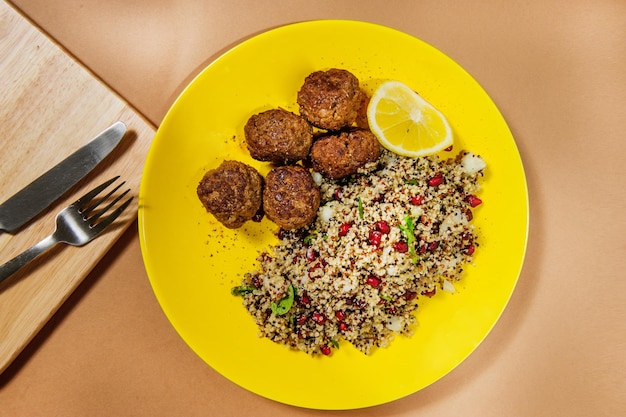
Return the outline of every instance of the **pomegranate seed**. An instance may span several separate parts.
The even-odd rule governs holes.
[[[435,187],[440,185],[443,184],[444,180],[443,175],[439,173],[437,173],[437,174],[429,179],[427,183],[428,183],[429,186]]]
[[[379,231],[375,230],[371,230],[369,233],[368,237],[369,241],[370,244],[377,247],[380,246],[382,237],[382,233]]]
[[[300,298],[300,302],[305,305],[306,305],[310,304],[310,300],[311,301],[308,295],[309,294],[304,293]]]
[[[383,200],[383,196],[384,195],[380,194],[375,197],[374,197],[372,201],[375,202],[382,202]]]
[[[397,241],[399,242],[395,242],[392,246],[394,250],[400,253],[404,253],[408,252],[409,248],[407,242],[401,241]]]
[[[436,288],[429,290],[422,292],[422,294],[428,297],[431,297],[435,295],[436,293]]]
[[[312,320],[316,323],[320,325],[323,325],[326,321],[326,317],[322,314],[318,312],[314,312],[311,317]]]
[[[340,310],[336,311],[335,315],[338,320],[343,321],[345,318],[346,317],[346,313],[344,312],[345,311]]]
[[[475,251],[475,246],[473,245],[469,245],[469,246],[465,248],[465,254],[470,255],[472,255]]]
[[[320,351],[325,355],[327,356],[330,355],[331,351],[331,348],[327,345],[321,345],[320,347]]]
[[[466,200],[472,208],[474,208],[481,204],[482,204],[482,200],[479,198],[473,195],[468,195],[466,198]]]
[[[384,234],[388,234],[390,231],[390,227],[387,221],[382,220],[377,222],[376,221],[375,226],[376,230]]]
[[[410,198],[409,201],[412,205],[419,205],[423,204],[424,200],[424,197],[422,196],[414,196]]]
[[[348,232],[352,225],[352,223],[343,223],[340,227],[339,232],[339,236],[346,236]]]
[[[443,150],[447,152],[448,152],[452,151],[453,147],[453,145],[451,145],[447,147]]]
[[[387,313],[391,314],[392,315],[396,315],[397,313],[397,309],[394,307],[390,307],[386,309]]]
[[[462,234],[462,240],[470,240],[471,238],[471,234],[466,232]]]
[[[408,301],[415,299],[415,298],[417,295],[417,293],[412,291],[408,291],[403,294],[403,298]]]
[[[439,244],[439,242],[438,241],[434,241],[429,243],[427,249],[432,252],[433,251],[434,251],[438,248]]]
[[[310,262],[314,261],[319,255],[319,253],[314,249],[309,247],[306,252],[306,259]]]
[[[334,192],[334,198],[336,201],[340,201],[342,197],[342,189],[340,188],[336,188]]]
[[[380,286],[382,281],[380,278],[373,275],[370,275],[366,280],[367,284],[375,288],[379,287]]]
[[[298,316],[297,315],[296,322],[298,325],[302,325],[305,324],[308,319],[308,317],[304,314],[302,314]]]
[[[467,220],[470,221],[473,219],[473,215],[472,211],[468,208],[465,212]]]
[[[341,331],[346,331],[348,328],[347,324],[344,322],[340,322],[338,327],[339,327],[340,332]]]

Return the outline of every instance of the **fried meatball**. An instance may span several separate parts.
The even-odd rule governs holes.
[[[251,116],[244,128],[247,147],[252,157],[257,160],[279,163],[288,163],[298,161],[307,157],[312,143],[313,133],[312,127],[303,117],[283,109],[273,109]]]
[[[364,93],[360,90],[358,78],[348,71],[341,69],[331,69],[326,71],[316,71],[307,76],[297,96],[300,112],[311,124],[319,128],[330,130],[339,130],[353,125],[356,121],[364,98]]]
[[[315,142],[311,149],[310,157],[313,170],[323,175],[328,178],[337,179],[357,173],[359,169],[363,167],[368,163],[377,161],[381,152],[380,144],[374,134],[367,130],[359,129],[349,131],[323,137]]]
[[[367,94],[363,93],[361,102],[356,121],[356,127],[369,130],[370,129],[368,120],[367,111],[371,98]]]
[[[299,229],[312,223],[315,219],[320,205],[321,195],[318,187],[309,171],[303,167],[298,165],[275,167],[266,176],[263,194],[263,204],[266,216],[285,230]]]
[[[209,171],[204,175],[197,188],[197,194],[204,207],[221,223],[225,226],[233,229],[242,226],[246,221],[251,219],[261,209],[262,199],[263,178],[256,169],[239,161],[230,161],[226,160],[217,168]]]

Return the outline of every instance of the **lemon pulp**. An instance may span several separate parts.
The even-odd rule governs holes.
[[[451,129],[444,115],[404,83],[397,81],[386,81],[375,90],[368,106],[367,113],[370,129],[378,138],[382,146],[398,154],[411,157],[416,157],[428,155],[438,152],[452,145],[453,141]]]

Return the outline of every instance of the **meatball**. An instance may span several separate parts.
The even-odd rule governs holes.
[[[367,94],[363,93],[361,102],[356,121],[356,127],[369,130],[370,129],[369,124],[367,113],[368,108],[371,98]]]
[[[288,163],[298,161],[307,157],[313,140],[313,128],[303,117],[283,109],[273,109],[251,116],[244,128],[247,147],[252,157],[257,160],[278,163]]]
[[[262,198],[263,179],[256,169],[239,161],[230,161],[226,160],[217,168],[209,171],[204,175],[197,188],[197,194],[204,207],[221,223],[225,226],[232,229],[240,227],[248,220],[252,219],[261,208]]]
[[[381,152],[381,148],[378,140],[373,133],[367,130],[357,129],[323,137],[315,142],[311,149],[310,157],[313,170],[320,173],[326,177],[333,179],[337,179],[357,173],[359,169],[364,167],[368,163],[377,161]]]
[[[327,71],[316,71],[307,76],[297,96],[300,112],[311,124],[319,128],[330,130],[339,130],[353,125],[356,121],[365,96],[365,94],[360,90],[358,78],[348,71],[341,69],[331,69]]]
[[[309,171],[303,167],[298,165],[275,167],[266,175],[263,199],[264,211],[268,218],[286,230],[298,229],[308,225],[315,220],[320,204],[321,194]]]

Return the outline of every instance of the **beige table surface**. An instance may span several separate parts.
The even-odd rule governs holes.
[[[626,128],[626,4],[623,0],[429,1],[232,0],[14,0],[21,10],[157,126],[173,100],[193,75],[224,50],[251,35],[282,24],[319,18],[343,18],[369,21],[394,27],[424,40],[451,56],[480,82],[500,108],[515,137],[526,167],[531,207],[528,252],[518,286],[500,321],[480,347],[452,373],[418,393],[386,405],[358,411],[325,412],[288,407],[245,391],[208,367],[187,347],[167,321],[152,292],[142,262],[136,225],[130,228],[58,312],[0,378],[0,416],[303,416],[307,415],[418,416],[626,416]]]

